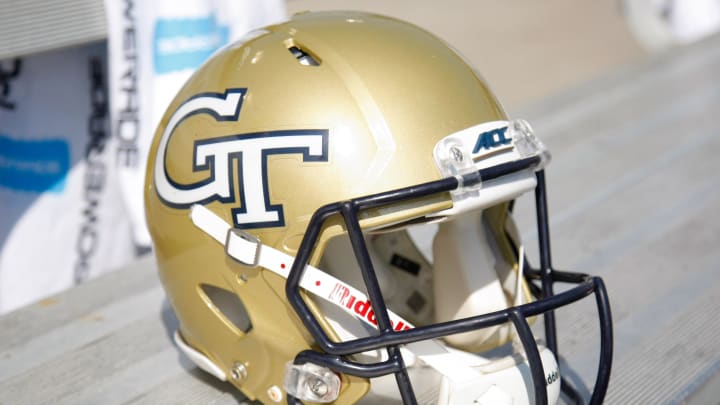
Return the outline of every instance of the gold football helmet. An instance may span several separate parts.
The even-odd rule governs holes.
[[[287,22],[262,29],[217,52],[185,84],[162,119],[150,151],[145,190],[146,212],[162,283],[180,322],[175,342],[200,368],[238,387],[248,398],[266,403],[382,403],[392,401],[450,404],[555,403],[560,391],[553,309],[595,293],[601,328],[601,361],[591,402],[602,402],[608,383],[613,348],[609,305],[601,279],[551,269],[543,169],[550,156],[524,120],[510,120],[483,80],[453,49],[431,34],[407,23],[369,13],[300,13]],[[512,220],[512,200],[533,189],[536,195],[541,264],[538,270],[527,264],[521,240]],[[544,313],[546,344],[536,343],[527,320]],[[578,284],[559,294],[553,294],[554,281]],[[563,391],[578,396],[563,379]]]

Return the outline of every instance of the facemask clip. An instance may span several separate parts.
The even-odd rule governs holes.
[[[508,130],[512,139],[513,144],[518,154],[523,158],[538,156],[542,159],[536,170],[540,170],[547,166],[551,160],[551,155],[544,143],[535,135],[529,123],[522,119],[516,119],[509,122]]]
[[[299,365],[291,363],[287,363],[283,385],[287,393],[301,400],[312,402],[327,403],[335,401],[338,397],[341,383],[339,376],[329,369],[312,363],[307,363]]]
[[[456,177],[460,183],[459,187],[451,192],[454,201],[462,200],[469,197],[477,196],[479,191],[482,187],[482,181],[480,180],[470,185],[463,185],[463,176],[477,171],[471,154],[468,148],[459,140],[451,137],[445,139],[436,147],[435,152],[439,168],[443,177]]]

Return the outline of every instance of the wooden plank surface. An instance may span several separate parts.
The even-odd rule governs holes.
[[[619,404],[642,403],[653,404],[704,401],[709,397],[693,397],[698,391],[719,393],[720,329],[720,215],[716,212],[720,204],[720,122],[720,38],[714,38],[636,66],[563,95],[526,112],[556,158],[547,170],[555,266],[601,275],[608,285],[615,326],[615,359],[607,403]],[[560,311],[560,351],[574,368],[571,374],[591,383],[597,362],[597,340],[593,305],[585,304]],[[530,215],[519,216],[526,242],[534,238]],[[517,206],[519,213],[528,213],[531,201],[525,197]]]
[[[554,160],[548,170],[552,241],[556,267],[602,275],[608,286],[614,315],[616,352],[607,403],[717,403],[720,383],[720,225],[720,157],[720,38],[714,38],[593,82],[511,115],[528,118],[553,152]],[[171,336],[177,323],[159,285],[150,257],[132,266],[0,318],[0,404],[194,403],[233,404],[243,400],[228,384],[219,383],[197,370],[173,347]],[[559,344],[568,376],[585,386],[592,381],[597,360],[597,329],[592,302],[559,310]],[[532,247],[535,241],[530,198],[522,197],[515,209],[526,242]]]
[[[26,56],[34,53],[53,50],[66,47],[85,44],[106,39],[107,35],[107,25],[104,1],[100,0],[65,0],[61,1],[43,0],[0,0],[0,60]]]

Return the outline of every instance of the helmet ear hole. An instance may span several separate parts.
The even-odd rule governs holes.
[[[237,330],[238,334],[246,334],[252,330],[252,324],[248,312],[243,302],[234,292],[209,284],[200,284],[199,287],[204,299],[209,303],[213,311],[221,321]]]

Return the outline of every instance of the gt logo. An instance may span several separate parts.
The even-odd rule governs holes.
[[[499,128],[479,134],[475,145],[472,152],[474,154],[478,152],[483,149],[491,149],[496,147],[500,145],[504,145],[510,143],[511,139],[504,138],[508,127]]]
[[[159,141],[154,169],[154,181],[158,196],[168,205],[177,208],[186,208],[196,203],[204,204],[214,201],[229,203],[235,202],[234,160],[238,160],[239,172],[238,179],[240,206],[231,210],[235,227],[245,229],[262,227],[285,226],[282,204],[271,205],[268,186],[267,159],[270,154],[301,154],[303,161],[328,161],[328,130],[288,130],[240,134],[195,141],[193,148],[192,171],[197,172],[207,172],[207,176],[202,180],[192,183],[180,183],[173,179],[167,171],[165,163],[168,144],[178,126],[187,118],[196,114],[208,114],[218,121],[237,121],[247,88],[227,89],[224,93],[204,93],[188,99],[173,113]]]

